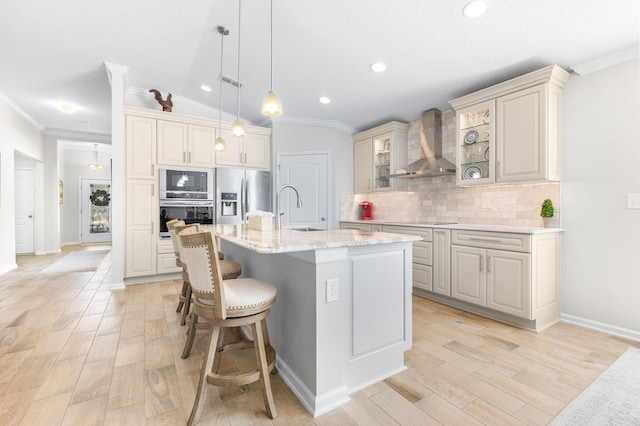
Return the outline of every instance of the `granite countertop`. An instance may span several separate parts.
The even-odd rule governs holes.
[[[510,226],[496,225],[474,224],[444,223],[440,222],[436,223],[406,222],[383,221],[371,220],[341,220],[340,222],[350,223],[387,225],[420,227],[437,228],[460,230],[470,230],[492,232],[522,233],[527,234],[539,234],[563,232],[562,228],[542,228],[532,227]]]
[[[204,225],[202,229],[214,231],[218,237],[222,239],[256,252],[267,254],[305,251],[332,248],[408,242],[420,240],[422,237],[381,232],[365,232],[349,230],[303,231],[287,228],[264,231],[249,229],[247,225],[218,225]]]

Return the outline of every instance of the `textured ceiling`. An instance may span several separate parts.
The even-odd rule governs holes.
[[[273,47],[274,89],[282,99],[286,117],[332,120],[360,130],[391,120],[412,121],[429,108],[449,109],[448,101],[470,92],[553,63],[566,68],[639,44],[639,0],[536,0],[487,0],[490,9],[484,16],[470,21],[460,13],[467,0],[273,0]],[[78,132],[101,135],[110,134],[110,89],[104,62],[128,66],[128,87],[142,93],[152,88],[217,109],[220,62],[220,35],[214,28],[221,24],[231,29],[224,46],[224,74],[237,79],[238,41],[238,2],[229,0],[113,0],[108,2],[92,0],[3,0],[0,9],[0,92],[48,132]],[[242,1],[240,79],[245,85],[241,90],[240,117],[254,123],[264,122],[260,110],[262,97],[269,89],[269,1],[263,0]],[[224,83],[222,111],[236,115],[236,88]],[[71,115],[58,112],[53,106],[62,100],[78,105],[78,111]],[[387,63],[387,72],[375,74],[368,67],[377,60]],[[328,96],[332,101],[327,105],[318,103],[319,96]],[[208,83],[214,90],[206,94],[199,85]]]

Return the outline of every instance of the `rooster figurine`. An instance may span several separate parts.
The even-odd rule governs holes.
[[[169,93],[166,100],[163,100],[161,94],[158,90],[154,89],[150,89],[149,92],[151,92],[155,94],[155,98],[158,103],[162,106],[163,110],[164,111],[171,112],[173,104],[171,99],[173,94]]]

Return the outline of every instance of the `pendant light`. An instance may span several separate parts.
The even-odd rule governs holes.
[[[282,115],[283,111],[281,100],[275,92],[273,92],[273,1],[270,0],[270,63],[271,83],[270,90],[264,98],[262,106],[262,114],[268,116],[278,116]]]
[[[98,144],[94,144],[93,160],[91,164],[90,162],[88,165],[93,171],[100,171],[103,167],[103,165],[98,163],[98,152],[97,148]]]
[[[220,134],[218,138],[216,138],[214,145],[214,150],[219,152],[226,151],[227,148],[226,143],[222,137],[221,117],[222,115],[222,86],[223,64],[223,56],[224,36],[228,35],[230,31],[223,26],[218,26],[217,30],[221,35],[221,51],[220,72],[219,95],[219,128]]]
[[[244,137],[246,134],[246,128],[244,124],[240,121],[239,114],[239,109],[240,87],[241,86],[240,79],[240,47],[241,39],[240,41],[241,34],[240,30],[241,24],[241,4],[242,0],[239,0],[238,15],[238,50],[237,73],[237,116],[236,120],[232,123],[230,131],[232,137]]]

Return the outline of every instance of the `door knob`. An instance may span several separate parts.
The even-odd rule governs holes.
[[[321,221],[326,221],[326,219],[327,218],[323,217],[322,216]]]
[[[32,218],[33,216],[32,215],[28,215],[28,218]]]

